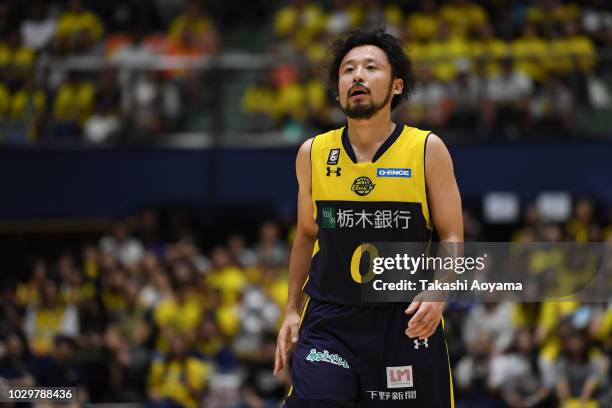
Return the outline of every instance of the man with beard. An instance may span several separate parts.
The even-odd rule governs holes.
[[[441,242],[463,242],[463,227],[460,197],[449,153],[441,139],[434,134],[392,121],[391,113],[408,94],[414,84],[412,66],[399,41],[381,29],[359,29],[331,45],[333,58],[329,70],[330,85],[347,117],[347,125],[307,140],[299,150],[296,161],[298,184],[298,226],[290,261],[288,302],[277,342],[275,374],[288,365],[291,348],[291,370],[293,387],[285,401],[287,407],[341,407],[394,405],[416,407],[449,407],[454,406],[448,356],[441,321],[444,302],[433,302],[418,295],[409,303],[367,303],[360,297],[361,289],[367,281],[362,272],[363,243],[382,242],[429,242],[434,228]]]

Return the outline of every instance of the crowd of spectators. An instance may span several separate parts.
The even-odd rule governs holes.
[[[612,38],[612,8],[602,0],[565,1],[557,0],[505,1],[438,0],[406,1],[356,0],[313,1],[293,0],[280,4],[265,3],[261,22],[271,22],[256,29],[275,33],[269,41],[259,35],[251,36],[257,49],[265,48],[277,63],[261,71],[260,78],[247,87],[237,111],[242,111],[240,131],[275,131],[281,129],[299,138],[343,123],[344,118],[318,69],[325,61],[327,47],[336,36],[360,26],[383,26],[403,40],[413,61],[419,86],[409,102],[396,111],[397,119],[425,128],[463,130],[472,135],[512,138],[532,134],[569,134],[586,111],[609,107],[612,99],[605,82]],[[220,55],[222,42],[231,29],[209,12],[209,4],[200,0],[171,0],[89,3],[80,0],[19,2],[6,0],[0,3],[0,144],[56,143],[82,141],[92,143],[163,140],[163,134],[184,131],[195,119],[223,113],[222,105],[236,98],[228,92],[229,86],[205,86],[217,79],[205,69],[178,65],[150,64],[159,57],[178,57],[183,60]],[[94,58],[88,63],[69,58],[76,56]],[[232,26],[241,26],[237,17]]]
[[[277,11],[274,20],[275,39],[271,53],[296,56],[302,61],[293,67],[298,73],[291,80],[279,81],[267,73],[260,83],[252,86],[243,97],[243,110],[253,120],[254,126],[295,127],[296,121],[305,129],[316,128],[321,129],[342,124],[344,120],[331,93],[323,100],[319,89],[313,96],[310,82],[324,81],[308,66],[325,63],[325,49],[335,36],[361,26],[383,26],[404,41],[406,50],[412,59],[418,86],[410,100],[396,111],[396,116],[405,122],[423,128],[464,130],[472,136],[512,138],[530,134],[566,135],[573,129],[576,119],[587,108],[602,108],[610,105],[609,92],[600,78],[612,49],[612,12],[609,5],[600,0],[575,2],[554,0],[484,2],[467,0],[396,2],[373,0],[336,0],[326,9],[321,2],[294,0]],[[268,103],[257,105],[252,102],[259,94],[266,94]],[[288,70],[284,62],[278,69]]]
[[[77,0],[59,2],[38,1],[25,3],[6,1],[0,3],[0,131],[0,143],[20,145],[41,142],[57,143],[86,141],[93,144],[118,140],[154,140],[155,136],[178,129],[183,116],[200,101],[200,72],[181,69],[144,69],[156,57],[199,57],[216,54],[221,46],[215,25],[198,1],[167,2],[108,2],[112,10],[105,9],[102,4],[91,4]],[[62,64],[74,56],[91,57],[94,62],[82,67]],[[121,67],[136,68],[127,71]],[[156,19],[148,18],[155,13]]]
[[[113,222],[108,233],[95,242],[82,244],[78,253],[64,252],[51,259],[37,258],[25,279],[2,290],[0,300],[0,393],[5,385],[77,386],[79,401],[104,402],[147,402],[148,406],[265,407],[278,403],[287,391],[291,380],[286,370],[279,378],[272,375],[276,336],[287,294],[288,253],[295,227],[284,227],[271,220],[260,226],[257,240],[250,246],[244,236],[233,234],[204,252],[188,228],[181,228],[172,240],[161,236],[157,211],[147,210],[137,216]],[[612,302],[583,303],[569,298],[563,302],[517,303],[500,302],[480,303],[452,302],[445,314],[445,329],[449,348],[458,407],[575,407],[610,407],[612,388],[609,365],[612,349]],[[542,222],[535,207],[526,208],[523,225],[509,238],[517,242],[612,242],[612,221],[596,215],[591,200],[577,201],[573,217],[562,225]],[[564,263],[564,251],[534,251],[527,263],[534,273]],[[478,216],[465,212],[466,240],[485,240],[483,225]]]

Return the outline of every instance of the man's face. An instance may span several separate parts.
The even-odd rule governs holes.
[[[393,95],[401,93],[403,85],[402,79],[392,80],[391,66],[384,51],[374,45],[365,45],[354,48],[346,54],[340,65],[339,72],[339,82],[338,86],[340,106],[349,119],[368,119],[387,105]]]

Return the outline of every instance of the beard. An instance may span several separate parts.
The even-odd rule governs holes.
[[[365,103],[361,103],[350,106],[350,98],[351,97],[347,98],[347,102],[346,106],[340,106],[340,107],[346,116],[351,119],[362,120],[370,119],[371,117],[382,109],[388,103],[392,96],[392,83],[390,82],[387,94],[383,102],[378,104],[371,102]]]

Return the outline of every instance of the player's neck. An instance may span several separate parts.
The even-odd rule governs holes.
[[[388,136],[392,133],[396,125],[391,119],[390,112],[386,112],[379,111],[375,115],[368,119],[362,120],[357,120],[348,118],[348,134],[351,144],[358,149],[366,149],[374,145],[378,145],[386,140]]]

